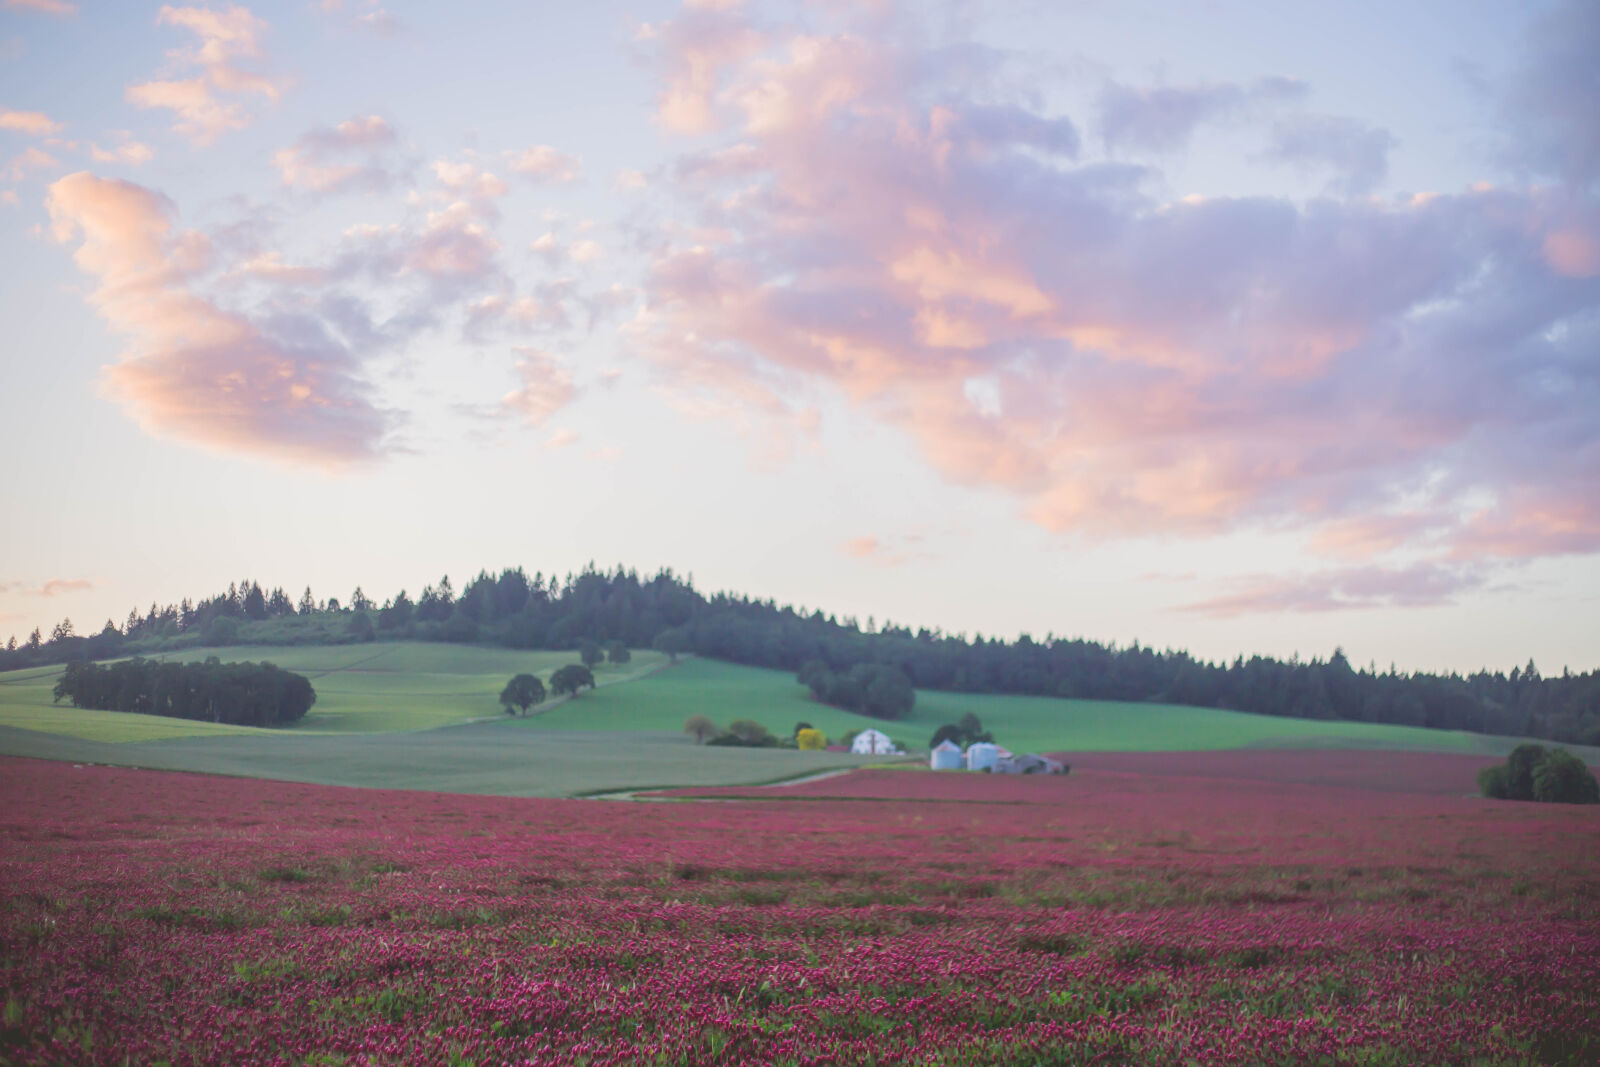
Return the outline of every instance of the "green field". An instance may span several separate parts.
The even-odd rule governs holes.
[[[1258,746],[1396,748],[1448,752],[1500,754],[1514,746],[1518,740],[1460,732],[1375,724],[1302,720],[1186,706],[919,691],[912,716],[890,724],[816,703],[789,673],[696,658],[641,682],[599,691],[514,725],[525,729],[565,731],[675,730],[692,714],[705,714],[721,727],[736,718],[755,719],[775,734],[789,735],[798,721],[809,722],[835,739],[850,731],[875,726],[910,748],[926,748],[936,727],[972,711],[1001,744],[1015,751],[1194,751]]]
[[[526,652],[469,646],[406,642],[339,646],[243,647],[191,650],[149,657],[180,662],[199,661],[213,655],[225,661],[267,661],[310,678],[318,701],[294,731],[326,733],[368,733],[423,730],[503,714],[496,698],[513,673],[534,673],[546,681],[554,669],[577,660],[576,652]],[[168,737],[257,732],[245,727],[219,727],[209,723],[83,710],[55,705],[50,694],[60,667],[0,674],[0,725],[67,734],[91,740],[138,741]],[[625,666],[600,665],[594,672],[601,687],[646,673],[666,662],[664,655],[639,650]]]
[[[539,733],[509,729],[498,723],[479,723],[421,732],[366,735],[260,731],[248,736],[189,737],[138,743],[107,743],[0,726],[0,754],[342,786],[515,796],[562,796],[642,788],[766,783],[832,769],[882,762],[869,757],[775,749],[700,747],[680,733]]]
[[[533,652],[412,642],[320,647],[244,647],[171,653],[174,659],[268,660],[310,677],[319,699],[304,723],[288,729],[266,730],[58,706],[50,698],[59,667],[0,674],[0,753],[334,784],[515,795],[555,795],[652,786],[736,784],[770,781],[871,760],[841,754],[697,746],[681,733],[685,718],[702,713],[723,727],[735,719],[753,719],[783,737],[805,720],[837,740],[852,730],[875,725],[913,750],[925,748],[936,727],[973,711],[1001,744],[1017,752],[1187,751],[1258,746],[1395,748],[1503,755],[1518,739],[1390,726],[1288,719],[1203,708],[922,691],[911,718],[889,724],[817,704],[789,673],[690,658],[669,667],[657,653],[636,652],[630,665],[598,669],[599,688],[520,719],[507,719],[496,703],[499,690],[514,672],[548,673],[575,658],[571,652]],[[1600,763],[1600,751],[1574,748],[1581,759]]]

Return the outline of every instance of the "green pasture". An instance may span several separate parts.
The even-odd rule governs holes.
[[[330,785],[495,795],[556,797],[653,787],[681,787],[765,783],[832,769],[870,764],[874,757],[790,750],[701,747],[680,733],[540,732],[510,729],[493,721],[420,732],[369,734],[315,734],[299,731],[253,731],[247,736],[201,736],[132,743],[108,743],[0,725],[0,754]]]
[[[1520,739],[1389,725],[1292,719],[1199,707],[1018,696],[976,695],[920,690],[911,717],[888,723],[818,704],[791,674],[697,658],[635,683],[598,691],[516,723],[534,730],[579,731],[681,730],[684,720],[698,712],[724,728],[733,719],[753,719],[779,735],[789,735],[798,721],[807,721],[836,740],[849,731],[874,726],[911,748],[926,748],[936,727],[972,711],[1001,744],[1015,751],[1196,751],[1259,746],[1381,748],[1492,754],[1508,752]]]
[[[1502,755],[1519,740],[1416,728],[1279,718],[1204,708],[921,691],[911,718],[890,724],[817,704],[789,673],[690,658],[670,667],[654,652],[638,652],[627,666],[596,670],[601,687],[523,718],[507,719],[496,700],[509,676],[523,671],[544,675],[576,658],[571,652],[532,652],[426,643],[374,643],[328,647],[242,647],[169,653],[175,659],[268,660],[312,678],[319,700],[302,726],[272,731],[54,705],[50,695],[59,667],[0,674],[0,753],[320,783],[496,794],[557,796],[598,790],[764,782],[871,760],[865,756],[694,745],[681,731],[687,717],[702,713],[724,728],[734,719],[753,719],[783,737],[805,720],[837,740],[848,731],[875,725],[912,749],[925,748],[936,726],[976,713],[1000,743],[1018,752],[1188,751],[1259,746],[1393,748]],[[1600,764],[1600,750],[1573,749],[1584,760]]]
[[[179,662],[198,661],[213,655],[224,661],[267,661],[310,678],[318,701],[294,732],[369,733],[422,730],[503,714],[497,694],[515,673],[533,673],[547,682],[551,671],[578,660],[575,652],[529,652],[472,646],[406,642],[332,646],[244,646],[221,649],[193,649],[149,657]],[[103,741],[136,741],[170,737],[259,732],[247,727],[221,727],[214,724],[112,712],[95,712],[54,704],[50,693],[62,668],[54,667],[0,674],[0,724]],[[665,657],[653,651],[637,651],[627,665],[600,665],[594,673],[601,687],[641,675],[664,663]]]

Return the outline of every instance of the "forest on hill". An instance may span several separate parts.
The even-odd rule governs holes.
[[[1544,677],[1532,662],[1509,673],[1438,674],[1355,667],[1337,648],[1325,661],[1252,656],[1214,664],[1178,650],[1104,644],[1078,637],[1022,635],[1012,641],[856,620],[733,593],[705,594],[668,568],[646,577],[620,566],[610,572],[590,567],[561,579],[515,568],[477,574],[458,594],[447,576],[413,599],[403,590],[379,605],[358,587],[346,602],[317,599],[309,588],[297,599],[248,579],[206,599],[133,610],[121,626],[110,620],[93,635],[81,635],[64,619],[47,639],[38,630],[0,651],[0,670],[198,647],[246,644],[334,644],[386,639],[488,644],[521,649],[573,649],[588,641],[693,653],[750,665],[796,671],[815,660],[840,673],[864,663],[897,667],[920,689],[1189,704],[1308,719],[1341,719],[1546,738],[1567,743],[1600,744],[1600,671]]]

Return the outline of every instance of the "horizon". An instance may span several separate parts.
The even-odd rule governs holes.
[[[7,520],[0,535],[0,641],[71,617],[80,635],[148,606],[216,595],[244,575],[290,595],[387,597],[505,567],[570,575],[589,563],[692,576],[699,588],[946,634],[1066,635],[1108,645],[1182,650],[1211,663],[1258,655],[1442,673],[1600,669],[1600,125],[1600,7],[1582,1],[1307,5],[1287,13],[1229,0],[1204,10],[1164,3],[841,5],[647,0],[541,13],[498,1],[451,12],[389,0],[91,7],[62,0],[3,0],[0,16],[0,310],[9,329],[0,407]]]

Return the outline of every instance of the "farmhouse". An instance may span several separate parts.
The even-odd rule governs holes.
[[[959,770],[963,768],[963,754],[959,746],[949,739],[945,739],[937,746],[932,749],[930,756],[930,767],[935,770]]]
[[[857,754],[888,754],[893,752],[895,746],[888,736],[873,728],[868,728],[856,735],[851,747],[851,752]]]

